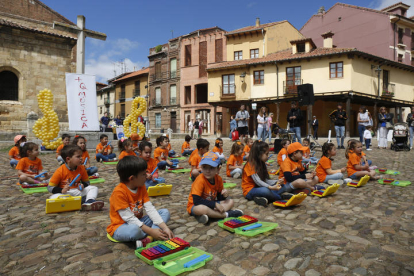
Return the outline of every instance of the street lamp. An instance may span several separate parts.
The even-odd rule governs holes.
[[[246,72],[244,72],[240,75],[240,79],[243,84],[246,76]]]

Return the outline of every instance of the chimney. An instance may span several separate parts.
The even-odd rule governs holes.
[[[260,25],[260,18],[256,18],[256,24],[255,25],[256,27]]]
[[[318,10],[317,14],[325,14],[325,10],[324,6],[321,6]]]
[[[333,48],[333,39],[334,33],[331,31],[329,31],[321,35],[324,38],[323,45],[324,48]]]

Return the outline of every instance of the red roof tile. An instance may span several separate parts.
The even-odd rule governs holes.
[[[118,82],[134,77],[141,75],[147,74],[149,73],[149,69],[148,67],[137,71],[135,71],[129,74],[124,76],[119,79],[113,81],[114,83]]]
[[[381,11],[387,11],[391,9],[400,5],[408,6],[409,9],[410,5],[408,5],[402,2],[397,2],[399,3],[396,3],[387,7],[383,8]]]
[[[260,30],[263,28],[269,27],[275,25],[287,22],[289,21],[285,20],[283,21],[274,22],[258,25],[260,26],[249,26],[234,30],[227,33],[226,34],[226,35],[230,35],[239,33],[248,32],[256,30]]]

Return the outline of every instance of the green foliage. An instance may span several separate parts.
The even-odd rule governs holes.
[[[162,49],[162,45],[159,45],[155,47],[155,52],[157,53],[161,51]]]

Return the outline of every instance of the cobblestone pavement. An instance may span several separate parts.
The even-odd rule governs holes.
[[[279,209],[269,205],[266,209],[243,198],[239,179],[234,181],[240,185],[230,191],[236,207],[263,221],[277,222],[280,226],[275,231],[250,238],[236,235],[221,229],[215,221],[206,226],[200,224],[186,213],[187,199],[191,184],[187,175],[178,175],[161,172],[160,176],[165,177],[168,183],[173,184],[173,190],[170,196],[150,198],[157,208],[169,208],[172,217],[168,224],[177,236],[214,255],[214,259],[204,267],[189,274],[202,276],[213,275],[283,275],[287,276],[304,275],[308,276],[325,275],[414,275],[414,205],[414,185],[406,187],[384,186],[371,181],[364,187],[358,189],[342,186],[335,195],[326,198],[308,197],[301,205],[291,209]],[[105,183],[99,184],[99,198],[106,203],[102,212],[70,212],[54,214],[45,214],[45,202],[49,194],[25,195],[16,187],[16,173],[8,164],[7,151],[0,154],[1,165],[0,200],[0,275],[163,275],[159,271],[141,261],[135,256],[132,244],[116,244],[107,240],[105,228],[109,223],[109,197],[118,180],[115,166],[98,164],[100,175],[106,179]],[[398,179],[414,181],[413,174],[414,152],[395,152],[375,148],[367,153],[377,166],[402,171]],[[45,170],[52,171],[58,167],[53,154],[41,155]],[[344,150],[339,150],[333,168],[339,168],[345,165]],[[231,143],[227,138],[225,142],[225,153],[229,154]],[[182,141],[176,140],[171,143],[175,149],[180,149]],[[188,161],[184,160],[180,164],[188,168]],[[226,175],[223,168],[221,174]]]

